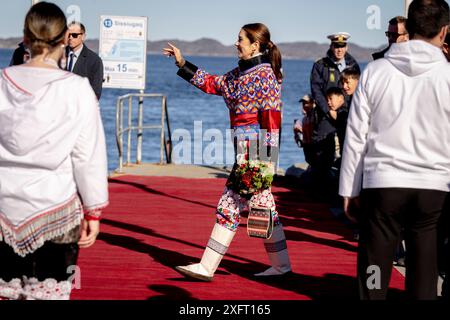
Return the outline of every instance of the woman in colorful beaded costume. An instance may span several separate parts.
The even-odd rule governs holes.
[[[106,145],[97,99],[88,80],[60,69],[58,64],[64,52],[64,44],[67,31],[67,22],[63,11],[55,5],[47,2],[41,2],[31,7],[26,17],[24,27],[24,41],[31,54],[31,59],[25,64],[4,69],[0,76],[0,299],[25,300],[66,300],[70,298],[72,279],[79,279],[80,274],[76,266],[79,248],[86,248],[93,245],[99,232],[99,221],[101,210],[108,203]]]
[[[178,75],[196,87],[208,94],[221,95],[224,99],[230,114],[231,129],[233,129],[236,155],[236,162],[216,210],[217,219],[200,263],[175,267],[183,275],[206,281],[211,281],[237,230],[240,220],[240,213],[252,206],[269,209],[274,222],[273,236],[263,241],[271,263],[271,268],[255,276],[278,276],[292,271],[287,250],[286,240],[270,188],[265,189],[251,196],[242,195],[235,187],[236,169],[238,164],[246,160],[252,160],[253,155],[251,151],[256,149],[257,158],[276,167],[278,153],[282,114],[281,91],[282,74],[281,69],[281,54],[276,45],[271,42],[269,29],[264,24],[256,23],[242,26],[236,44],[239,59],[239,66],[222,76],[211,75],[184,59],[179,49],[171,44],[164,50],[164,54],[175,58],[175,63],[179,68]]]

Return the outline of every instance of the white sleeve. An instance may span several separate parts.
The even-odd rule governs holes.
[[[367,72],[363,72],[352,102],[348,119],[341,166],[339,190],[339,194],[344,197],[349,197],[351,198],[359,196],[362,187],[363,167],[364,157],[367,150],[367,136],[370,124],[370,115],[371,111],[369,105],[366,92]]]
[[[99,103],[87,79],[83,79],[84,85],[80,86],[79,103],[79,110],[82,115],[81,120],[81,131],[71,155],[74,171],[74,176],[78,191],[81,197],[85,211],[89,212],[96,209],[100,209],[107,206],[108,202],[108,188],[107,155],[104,131],[100,113]]]

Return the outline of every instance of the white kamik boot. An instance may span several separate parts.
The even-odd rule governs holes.
[[[205,281],[212,281],[214,274],[227,250],[235,234],[236,233],[218,224],[215,224],[212,233],[205,250],[200,263],[188,265],[189,266],[177,266],[175,269],[184,275],[190,277]]]
[[[264,240],[264,245],[270,261],[272,266],[272,267],[261,273],[256,274],[254,275],[258,277],[269,276],[280,276],[292,271],[288,253],[286,240],[282,225],[280,224],[275,227],[272,235],[270,239]]]

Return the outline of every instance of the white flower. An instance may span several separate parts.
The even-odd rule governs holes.
[[[237,157],[237,164],[240,165],[245,164],[247,162],[245,158],[245,154],[238,154]]]

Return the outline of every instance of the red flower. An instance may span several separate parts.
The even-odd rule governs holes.
[[[242,177],[242,181],[246,186],[246,187],[250,188],[251,187],[252,177],[253,177],[251,172],[247,172],[245,173],[244,173]]]

